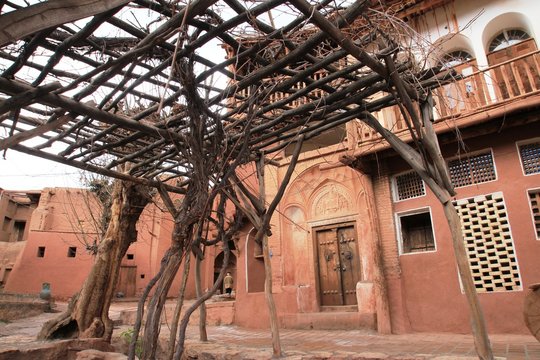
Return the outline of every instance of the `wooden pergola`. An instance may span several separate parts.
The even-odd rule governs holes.
[[[381,20],[380,2],[364,0],[347,5],[335,1],[277,0],[257,2],[195,0],[186,2],[141,0],[133,1],[59,1],[49,0],[28,7],[21,1],[0,1],[0,128],[0,150],[11,149],[104,175],[154,186],[163,181],[169,191],[182,192],[182,186],[189,177],[190,165],[177,149],[191,135],[188,127],[189,115],[185,98],[186,87],[179,80],[177,68],[186,62],[194,63],[195,74],[193,86],[208,112],[208,127],[225,134],[230,152],[224,158],[235,158],[241,134],[249,131],[249,152],[271,154],[281,150],[300,136],[307,140],[358,117],[359,112],[372,112],[396,103],[398,96],[389,92],[383,97],[372,95],[388,90],[395,80],[394,72],[381,60],[391,54],[395,59],[395,70],[405,79],[421,79],[402,83],[413,99],[423,95],[418,90],[435,84],[433,71],[413,72],[414,63],[408,60],[399,61],[400,46],[373,49],[373,41],[384,34],[387,29]],[[387,1],[395,16],[410,16],[438,5],[442,1]],[[128,174],[118,170],[117,166],[128,162],[134,164]],[[182,178],[172,186],[172,178]]]
[[[115,178],[156,187],[161,191],[185,193],[183,213],[166,201],[180,233],[191,232],[195,220],[207,213],[208,185],[231,180],[255,206],[250,219],[257,227],[257,240],[265,238],[271,217],[291,176],[302,143],[357,119],[372,127],[415,169],[443,205],[451,231],[456,258],[470,307],[477,348],[481,359],[493,359],[470,273],[457,214],[451,202],[454,191],[433,130],[433,104],[429,89],[453,78],[452,70],[425,67],[404,44],[412,35],[402,21],[450,2],[446,0],[368,0],[350,1],[320,0],[269,0],[265,1],[213,0],[54,0],[42,1],[0,0],[0,150],[11,149]],[[266,207],[264,193],[264,163],[295,142],[290,164],[274,200]],[[371,114],[396,103],[404,116],[414,147],[404,143]],[[169,288],[158,285],[160,292],[153,295],[144,333],[150,347],[144,358],[152,358],[157,341],[160,305]],[[237,165],[256,160],[260,187],[258,195],[242,189],[242,182],[231,175]],[[169,278],[177,273],[183,251],[188,248],[180,235],[168,251],[165,272]],[[135,337],[130,348],[130,357],[134,356]],[[160,281],[169,281],[159,273]],[[229,197],[225,183],[222,190]],[[203,302],[211,293],[198,299]],[[267,245],[264,258],[269,259]],[[137,335],[141,324],[139,315]]]

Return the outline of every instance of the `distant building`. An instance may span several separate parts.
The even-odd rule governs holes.
[[[40,195],[40,191],[8,191],[0,188],[0,219],[1,223],[0,234],[0,286],[4,287],[9,278],[14,265],[18,257],[25,245],[29,230],[28,224],[33,211],[37,205]]]
[[[94,262],[95,252],[100,239],[98,229],[101,213],[101,206],[89,190],[69,188],[47,188],[42,191],[34,193],[34,202],[26,220],[26,241],[21,242],[17,249],[20,254],[11,257],[9,268],[10,272],[9,279],[4,275],[5,291],[14,293],[37,294],[41,289],[43,283],[50,283],[53,297],[60,299],[67,299],[79,291]],[[138,240],[130,246],[121,264],[119,281],[115,295],[121,297],[134,297],[139,295],[159,269],[161,258],[169,245],[172,227],[172,221],[168,213],[162,211],[154,205],[149,205],[142,214],[138,228]],[[179,286],[178,280],[171,290],[171,296],[178,294]],[[193,296],[193,285],[186,295]],[[9,219],[19,219],[13,216]],[[3,217],[8,217],[9,212]]]

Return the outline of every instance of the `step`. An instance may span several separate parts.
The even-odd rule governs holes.
[[[321,306],[321,312],[358,312],[358,306],[356,305],[346,305],[342,306]]]
[[[281,327],[291,329],[304,329],[327,330],[355,330],[362,329],[375,331],[376,327],[376,314],[372,313],[362,313],[347,311],[338,312],[336,311],[321,311],[323,312],[309,313],[301,313],[281,314],[280,319]]]

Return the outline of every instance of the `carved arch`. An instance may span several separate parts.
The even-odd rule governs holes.
[[[354,198],[348,188],[338,182],[331,180],[326,180],[318,186],[317,190],[312,195],[310,199],[308,208],[309,210],[308,214],[310,219],[321,219],[327,217],[334,217],[342,215],[349,215],[353,213],[355,208],[354,203]]]

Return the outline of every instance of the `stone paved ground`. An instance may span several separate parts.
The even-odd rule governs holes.
[[[292,330],[280,329],[282,346],[287,359],[399,359],[403,360],[420,359],[474,359],[475,352],[472,337],[468,335],[430,334],[380,335],[367,331],[356,330],[352,331]],[[232,358],[243,359],[266,359],[271,357],[271,342],[269,330],[256,330],[240,328],[235,326],[212,326],[208,328],[209,343],[202,344],[197,341],[198,334],[196,326],[188,328],[188,338],[189,352],[206,353],[208,359],[222,358],[224,353],[233,354]],[[540,360],[540,344],[531,335],[490,335],[495,356],[511,360]],[[25,347],[35,345],[34,339],[42,323],[55,314],[43,314],[36,317],[19,320],[8,324],[0,323],[0,349]],[[111,318],[117,317],[122,309],[133,308],[133,303],[115,303],[111,310]],[[163,326],[162,337],[168,338],[168,328]],[[115,330],[116,335],[126,329],[126,326],[122,326]]]
[[[454,359],[469,356],[474,357],[475,353],[473,339],[468,335],[428,334],[382,335],[372,334],[362,331],[352,331],[292,330],[281,329],[280,336],[285,354],[331,353],[335,355],[376,353],[385,354],[393,358],[429,358],[445,356],[449,359]],[[270,334],[268,330],[252,330],[229,326],[209,327],[208,334],[211,341],[216,344],[226,344],[245,348],[266,349],[270,354],[271,348]],[[490,335],[495,356],[512,360],[540,360],[540,344],[532,336],[518,335]],[[196,339],[196,328],[190,331],[190,339]]]

